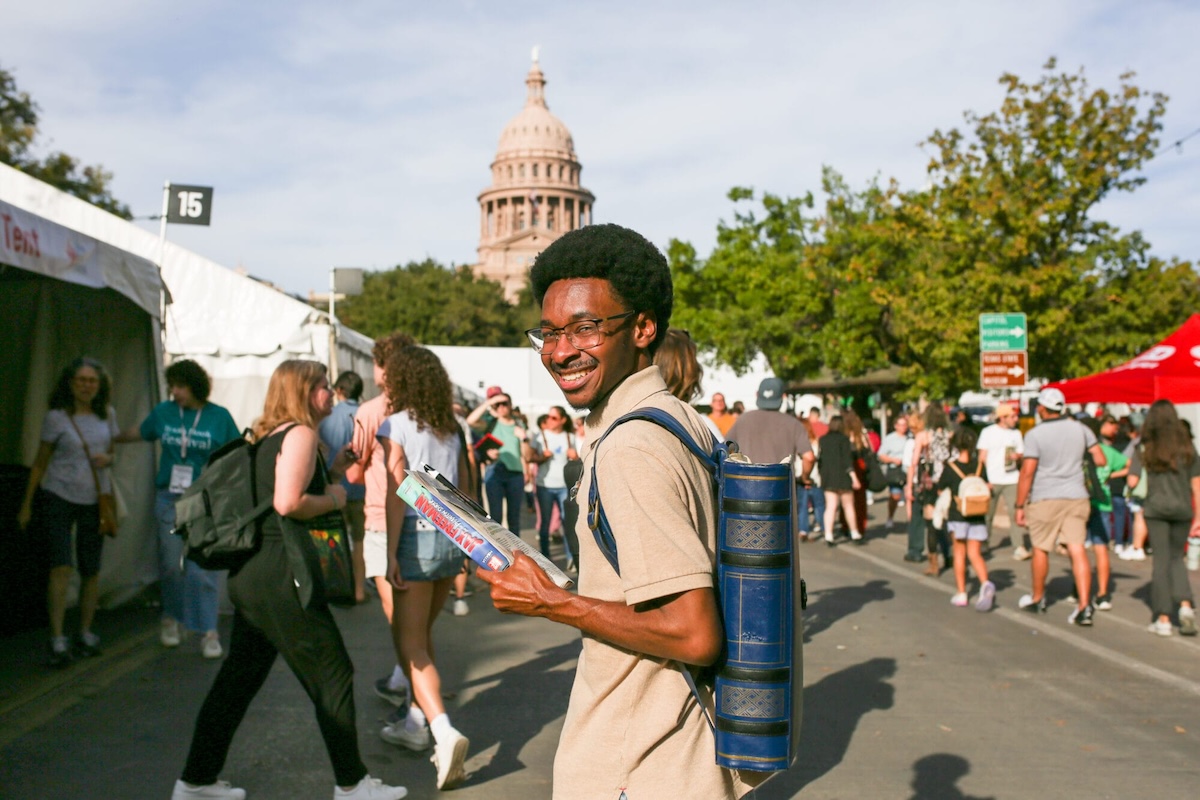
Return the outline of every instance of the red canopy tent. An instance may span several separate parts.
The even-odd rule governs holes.
[[[1161,342],[1127,362],[1107,371],[1076,379],[1060,381],[1048,385],[1062,391],[1068,403],[1105,402],[1120,402],[1136,405],[1147,405],[1159,399],[1167,399],[1175,403],[1200,403],[1200,314],[1193,314],[1186,323]]]

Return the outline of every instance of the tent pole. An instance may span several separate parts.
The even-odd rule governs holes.
[[[331,383],[336,380],[338,367],[337,356],[337,338],[336,329],[337,323],[335,310],[336,294],[336,270],[331,268],[329,274],[330,278],[329,285],[329,351],[328,360],[329,370],[328,377]]]

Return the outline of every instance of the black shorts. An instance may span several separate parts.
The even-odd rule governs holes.
[[[36,501],[43,527],[49,540],[50,567],[75,566],[82,577],[87,578],[99,574],[103,537],[99,530],[99,504],[81,505],[70,502],[49,491],[39,490]]]

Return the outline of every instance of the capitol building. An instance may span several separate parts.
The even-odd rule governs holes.
[[[478,195],[480,214],[478,262],[474,268],[476,276],[499,282],[511,302],[526,284],[529,269],[538,254],[564,233],[591,223],[594,195],[580,185],[581,168],[570,131],[548,108],[545,98],[546,82],[534,50],[532,67],[526,77],[527,93],[525,107],[503,129],[491,168],[491,185]]]

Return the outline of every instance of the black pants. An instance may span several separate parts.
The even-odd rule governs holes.
[[[1192,603],[1193,599],[1184,561],[1184,552],[1192,520],[1169,520],[1146,517],[1149,545],[1153,549],[1152,564],[1151,603],[1154,616],[1170,616],[1183,600]]]
[[[199,713],[182,780],[195,786],[215,783],[223,767],[233,737],[250,704],[268,676],[278,653],[282,655],[312,700],[319,725],[339,786],[354,786],[368,773],[359,754],[353,696],[353,667],[333,617],[326,606],[305,609],[300,604],[281,539],[265,539],[261,550],[228,581],[235,614],[228,655]]]

